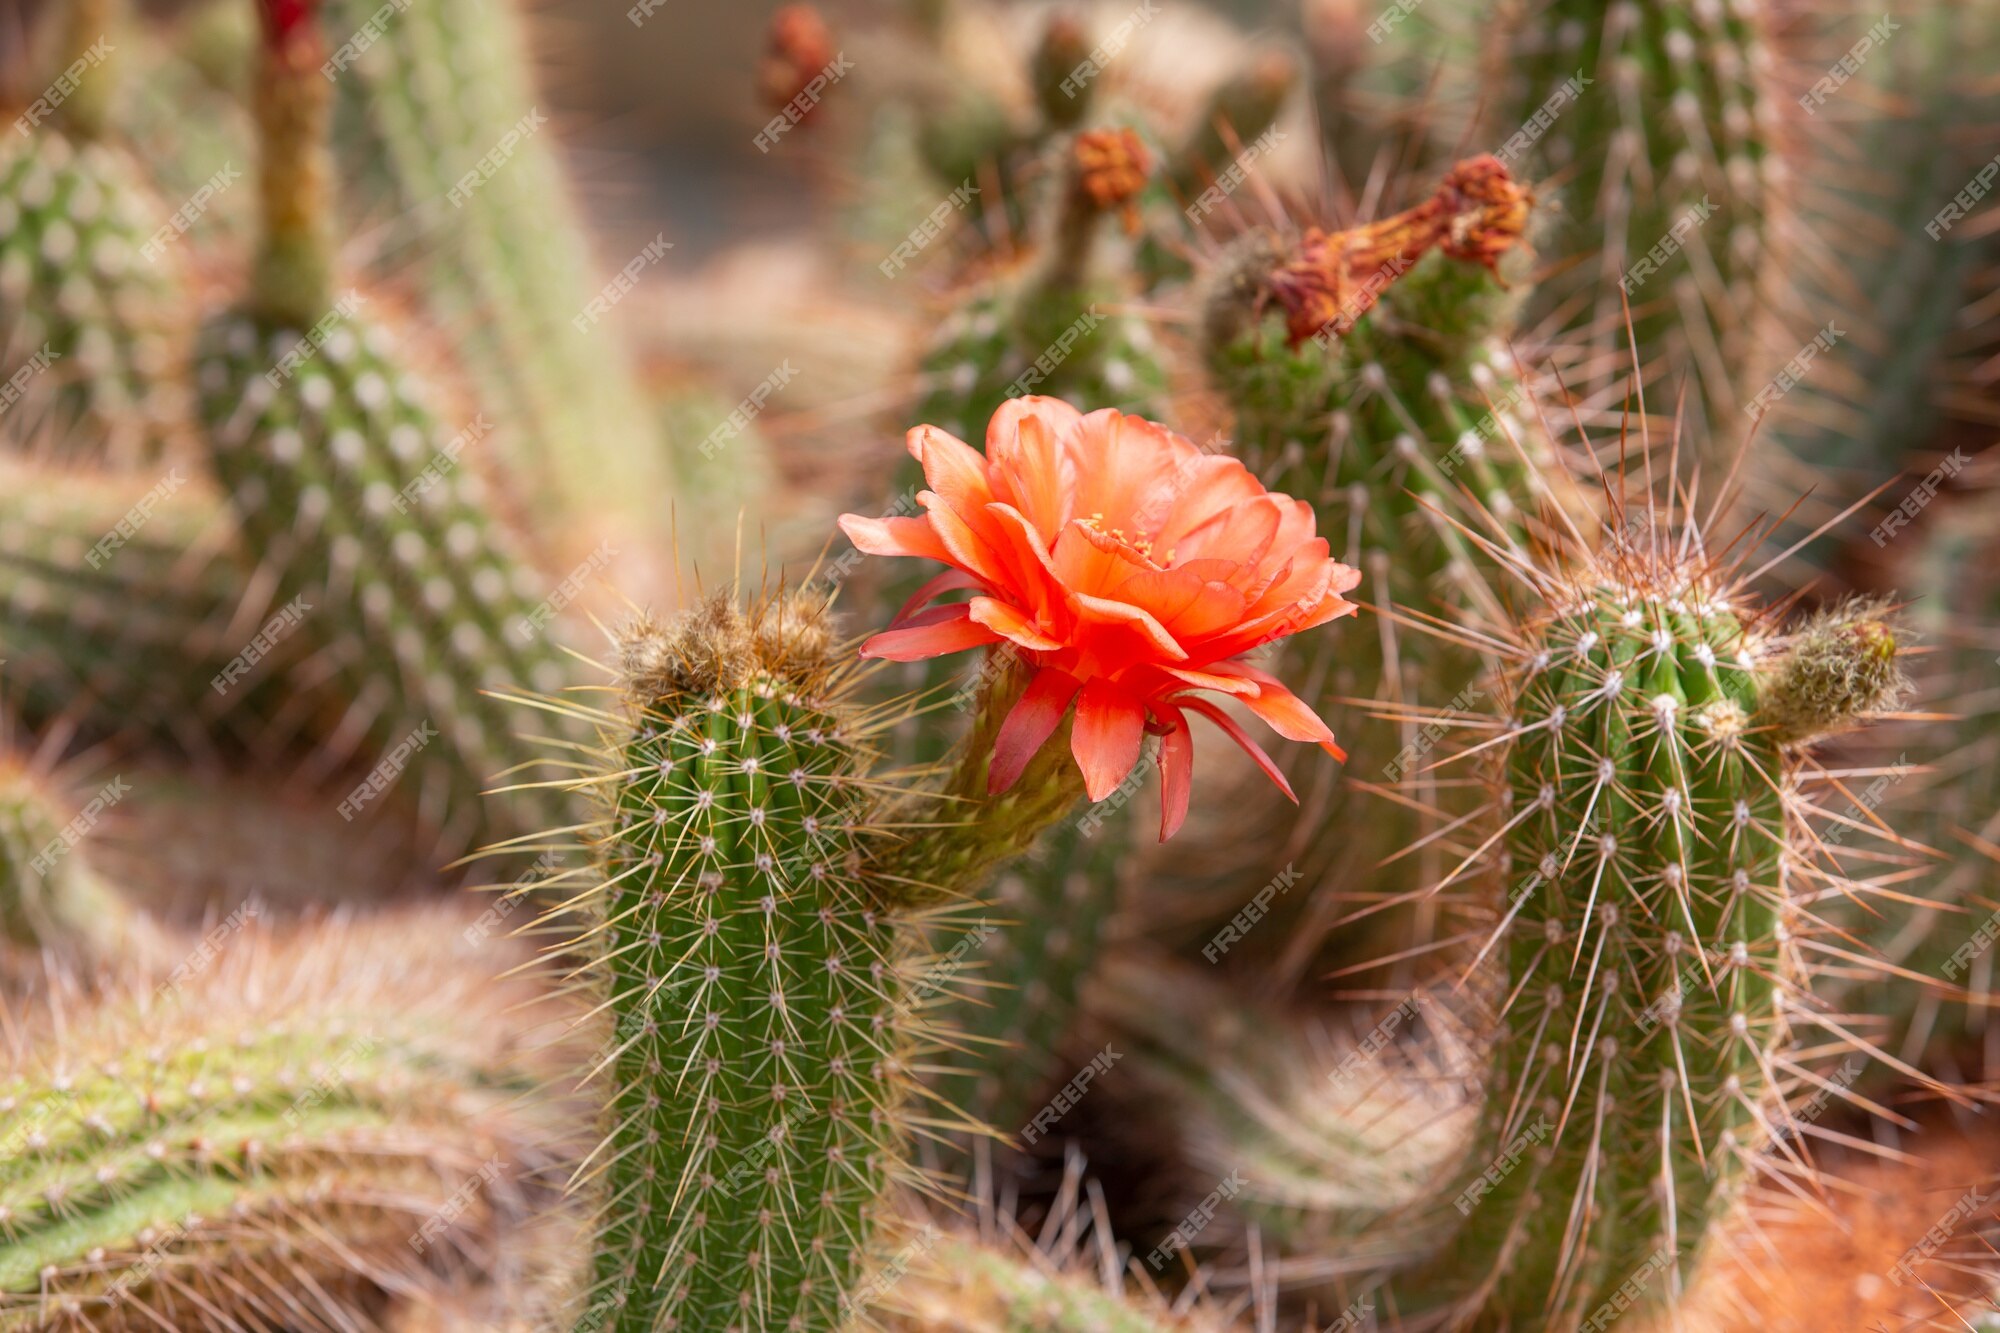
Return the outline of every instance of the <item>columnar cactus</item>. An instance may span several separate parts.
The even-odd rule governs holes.
[[[1834,62],[1827,69],[1843,82],[1831,98],[1812,87],[1802,97],[1815,112],[1802,126],[1800,176],[1814,188],[1800,192],[1801,228],[1835,257],[1798,275],[1803,299],[1814,310],[1832,313],[1841,336],[1772,410],[1763,428],[1782,448],[1752,450],[1747,462],[1768,493],[1755,498],[1777,511],[1811,490],[1813,506],[1801,505],[1796,518],[1808,528],[1865,493],[1933,444],[1940,422],[1977,418],[1980,370],[1994,350],[1994,325],[1980,313],[1995,242],[1967,225],[1956,196],[1983,168],[2000,98],[1983,75],[1996,56],[1993,27],[1963,7],[1928,0],[1893,13],[1894,34],[1868,31],[1881,16],[1859,12],[1830,31],[1867,46],[1852,71]],[[1791,336],[1787,352],[1810,334]]]
[[[1156,340],[1144,321],[1117,308],[1130,297],[1094,253],[1105,222],[1136,199],[1151,169],[1151,155],[1131,130],[1081,132],[1072,142],[1038,259],[1026,271],[975,291],[944,323],[920,365],[924,391],[918,417],[969,439],[1005,400],[1026,393],[1045,393],[1143,412],[1154,408],[1166,384]]]
[[[1570,505],[1502,339],[1516,302],[1497,272],[1523,266],[1530,199],[1497,159],[1460,162],[1422,205],[1346,232],[1309,231],[1289,256],[1260,236],[1245,242],[1210,278],[1202,332],[1210,373],[1235,413],[1237,452],[1261,478],[1313,502],[1337,550],[1365,573],[1370,599],[1381,612],[1375,635],[1302,641],[1296,675],[1328,699],[1372,699],[1396,719],[1368,719],[1358,751],[1387,762],[1389,781],[1429,768],[1409,706],[1452,698],[1477,680],[1477,655],[1398,625],[1398,615],[1480,605],[1489,595],[1479,569],[1488,562],[1463,524],[1469,503],[1519,532],[1535,510],[1557,498]],[[1333,787],[1334,813],[1321,815],[1307,874],[1335,873],[1337,892],[1291,897],[1281,910],[1316,912],[1313,928],[1263,934],[1258,950],[1284,942],[1289,975],[1303,971],[1334,912],[1355,909],[1360,895],[1384,898],[1367,872],[1380,860],[1419,841],[1419,810],[1443,808],[1448,797],[1420,781],[1421,807],[1380,805],[1365,818],[1349,817],[1351,782]],[[1380,769],[1359,775],[1371,784],[1383,780]]]
[[[529,32],[514,8],[464,0],[415,0],[385,17],[371,0],[331,0],[321,23],[329,44],[323,59],[338,96],[337,135],[359,216],[405,218],[412,229],[393,238],[422,276],[423,300],[450,331],[483,404],[508,427],[493,443],[512,471],[567,532],[611,529],[610,538],[664,538],[669,477],[628,360],[606,319],[625,287],[608,287],[594,269],[587,233],[574,210],[545,102],[535,100]],[[662,256],[650,248],[633,262],[635,279]]]
[[[664,627],[642,620],[621,634],[623,717],[613,724],[598,786],[609,807],[598,848],[603,883],[577,906],[596,920],[594,964],[611,1030],[590,1077],[607,1088],[606,1136],[591,1165],[598,1195],[592,1285],[579,1328],[650,1333],[660,1328],[831,1329],[841,1324],[868,1254],[882,1191],[905,1170],[902,1114],[912,1020],[898,983],[902,928],[859,878],[867,753],[822,610],[792,597],[744,613],[719,597]]]
[[[1687,6],[1660,0],[1518,0],[1490,27],[1489,77],[1484,81],[1485,139],[1509,160],[1561,179],[1565,216],[1554,249],[1597,257],[1553,273],[1539,285],[1530,320],[1562,317],[1602,354],[1593,373],[1623,376],[1632,362],[1620,300],[1629,301],[1637,352],[1670,404],[1681,375],[1692,376],[1692,427],[1725,442],[1741,437],[1747,406],[1772,365],[1759,345],[1769,332],[1757,313],[1777,308],[1790,189],[1781,152],[1786,133],[1762,5],[1746,4]]]
[[[138,978],[58,1022],[44,1016],[27,1048],[7,1054],[0,1080],[0,1329],[28,1331],[338,1325],[362,1319],[388,1289],[461,1264],[490,1245],[495,1232],[549,1198],[558,1181],[546,1175],[569,1132],[553,1107],[533,1095],[549,1071],[523,1052],[517,1006],[523,989],[490,981],[490,962],[453,963],[423,940],[455,930],[460,914],[432,910],[326,923],[304,937],[271,932],[253,920],[210,953],[192,957],[162,984]]]
[[[537,750],[516,736],[523,717],[487,691],[503,688],[555,691],[565,682],[563,656],[549,633],[554,601],[535,602],[547,588],[524,562],[473,459],[488,428],[480,414],[463,414],[456,434],[440,414],[436,389],[410,370],[387,324],[364,310],[369,298],[332,286],[324,128],[329,86],[321,74],[322,49],[310,18],[272,4],[259,95],[263,148],[264,237],[252,299],[209,323],[200,340],[197,380],[211,463],[253,547],[276,574],[282,593],[324,606],[305,626],[319,643],[365,643],[371,650],[347,675],[352,689],[380,709],[374,733],[392,757],[413,752],[429,816],[449,844],[467,845],[483,833],[519,834],[568,824],[559,793],[529,790],[482,805],[479,793],[494,784],[533,782]],[[366,805],[381,785],[373,777],[352,799]]]
[[[1719,577],[1692,524],[1683,532],[1641,523],[1606,534],[1601,549],[1545,568],[1522,563],[1542,603],[1509,628],[1494,710],[1467,747],[1491,764],[1495,787],[1486,834],[1454,873],[1491,873],[1481,905],[1492,921],[1480,953],[1506,969],[1486,1110],[1455,1205],[1464,1219],[1436,1266],[1407,1282],[1415,1306],[1447,1305],[1455,1327],[1596,1319],[1627,1284],[1648,1307],[1675,1301],[1717,1220],[1753,1176],[1752,1157],[1793,1122],[1786,1097],[1817,1086],[1793,1029],[1812,1022],[1807,944],[1815,919],[1801,907],[1816,871],[1803,784],[1806,742],[1889,704],[1899,691],[1894,632],[1874,614],[1833,615],[1781,636],[1740,589]],[[1796,1148],[1774,1150],[1797,1166]]]
[[[123,5],[114,0],[78,0],[68,7],[61,83],[74,89],[67,98],[45,94],[24,108],[7,108],[13,129],[0,144],[0,408],[23,401],[52,415],[57,427],[46,436],[57,453],[129,466],[150,462],[171,450],[187,424],[183,374],[190,294],[180,254],[158,238],[170,210],[159,202],[133,157],[105,133]]]

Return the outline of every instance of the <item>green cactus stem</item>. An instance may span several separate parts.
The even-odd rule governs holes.
[[[1786,1110],[1787,1097],[1820,1087],[1794,1028],[1818,1021],[1810,1002],[1813,917],[1801,907],[1817,871],[1801,786],[1810,760],[1795,738],[1849,723],[1894,696],[1875,682],[1895,632],[1874,615],[1839,616],[1778,637],[1739,588],[1720,581],[1691,523],[1686,531],[1620,524],[1597,553],[1530,572],[1540,602],[1510,628],[1491,727],[1477,733],[1496,783],[1486,838],[1458,869],[1492,868],[1481,906],[1492,922],[1481,952],[1506,970],[1485,1113],[1453,1201],[1463,1220],[1436,1264],[1398,1284],[1413,1308],[1445,1306],[1454,1327],[1573,1326],[1616,1307],[1671,1308],[1704,1258],[1714,1226],[1760,1168],[1751,1161],[1779,1128],[1816,1131]],[[1769,1169],[1811,1175],[1797,1147],[1778,1142]],[[1835,1045],[1846,1044],[1842,1024],[1826,1022]]]
[[[877,907],[857,876],[865,753],[822,609],[794,597],[744,612],[718,597],[664,627],[641,620],[620,635],[625,719],[610,736],[597,787],[609,806],[598,852],[604,882],[578,906],[597,922],[595,967],[612,1031],[590,1077],[607,1089],[606,1137],[588,1167],[599,1199],[589,1307],[611,1333],[651,1333],[659,1328],[835,1329],[863,1272],[883,1190],[902,1173],[909,1008],[898,1005],[901,925]]]
[[[280,935],[249,918],[212,950],[191,956],[163,983],[138,979],[57,1022],[44,1015],[26,1049],[8,1053],[0,1084],[0,1329],[23,1333],[85,1327],[107,1333],[166,1328],[361,1325],[388,1290],[472,1264],[505,1227],[552,1197],[551,1154],[569,1134],[555,1108],[532,1095],[549,1071],[523,1052],[522,987],[491,982],[490,963],[456,964],[420,942],[453,930],[460,912],[433,909],[391,914],[368,924],[336,919],[303,936]]]
[[[348,684],[356,696],[377,701],[376,737],[385,758],[347,801],[363,807],[409,766],[429,820],[447,845],[471,846],[483,835],[518,836],[571,825],[561,793],[530,787],[481,803],[489,786],[532,783],[541,748],[517,735],[521,716],[489,690],[559,690],[567,677],[562,652],[548,631],[563,588],[536,604],[545,586],[521,556],[520,543],[494,515],[496,497],[475,456],[486,430],[483,416],[468,414],[455,434],[439,414],[437,390],[405,367],[398,341],[357,291],[338,294],[330,287],[329,168],[323,137],[328,94],[317,31],[310,22],[272,23],[260,83],[265,241],[249,303],[209,322],[200,339],[197,380],[212,469],[283,595],[321,606],[304,628],[321,644],[368,646],[349,657]]]
[[[103,135],[116,74],[111,68],[122,6],[112,0],[77,0],[67,11],[62,71],[67,98],[46,94],[22,110],[0,147],[0,407],[15,418],[48,417],[51,453],[139,467],[174,451],[188,423],[182,366],[189,329],[188,276],[172,246],[163,243],[168,214],[130,153]]]
[[[1381,634],[1302,641],[1294,678],[1313,683],[1320,700],[1373,700],[1381,717],[1355,717],[1352,751],[1388,764],[1325,787],[1332,803],[1307,830],[1273,832],[1274,841],[1297,835],[1307,848],[1302,867],[1313,880],[1330,875],[1329,892],[1288,896],[1280,911],[1313,913],[1302,926],[1262,932],[1244,958],[1282,946],[1278,976],[1303,976],[1335,918],[1386,897],[1372,868],[1394,853],[1419,844],[1429,812],[1447,811],[1452,795],[1428,779],[1409,789],[1416,803],[1375,802],[1365,816],[1351,813],[1361,783],[1380,788],[1431,765],[1411,705],[1441,703],[1474,686],[1479,656],[1431,635],[1410,633],[1398,619],[1479,605],[1490,597],[1481,569],[1490,562],[1466,530],[1463,515],[1482,510],[1517,533],[1547,504],[1571,506],[1503,339],[1518,299],[1496,270],[1524,267],[1529,199],[1502,165],[1488,156],[1459,163],[1424,204],[1348,232],[1309,232],[1289,256],[1261,236],[1244,243],[1210,278],[1202,333],[1211,377],[1235,411],[1238,454],[1269,486],[1311,501],[1339,557],[1363,570]],[[1397,950],[1371,936],[1363,952],[1381,957]]]
[[[1003,793],[988,793],[988,775],[999,729],[1026,686],[1033,670],[1003,647],[989,650],[982,660],[971,726],[933,785],[884,797],[875,824],[884,832],[870,852],[871,889],[892,904],[930,903],[976,891],[998,867],[1027,851],[1046,830],[1079,804],[1085,794],[1082,775],[1071,755],[1070,730],[1074,719],[1068,716],[1028,762],[1020,778]]]
[[[1151,168],[1151,156],[1131,130],[1085,132],[1072,139],[1064,183],[1045,222],[1041,254],[1028,268],[975,289],[943,325],[919,367],[925,391],[918,408],[918,418],[976,443],[993,412],[1008,398],[1037,393],[1143,413],[1157,407],[1167,379],[1156,341],[1144,321],[1119,309],[1127,296],[1099,239],[1109,219],[1136,199]]]
[[[343,180],[354,182],[348,202],[359,219],[402,218],[411,229],[394,237],[387,256],[400,274],[413,268],[429,314],[448,328],[483,406],[509,427],[494,443],[510,471],[544,506],[554,530],[605,532],[610,540],[668,537],[669,476],[634,373],[611,327],[613,291],[596,268],[532,74],[530,31],[515,8],[470,0],[415,0],[380,18],[380,0],[328,0],[323,27],[332,46],[322,54],[337,96],[336,131]],[[660,251],[617,260],[639,281]]]
[[[1690,429],[1726,447],[1749,425],[1744,411],[1773,367],[1760,312],[1780,310],[1784,264],[1780,249],[1791,197],[1782,150],[1785,128],[1763,6],[1751,5],[1688,6],[1661,0],[1606,5],[1599,0],[1520,0],[1490,27],[1484,139],[1518,168],[1562,179],[1563,220],[1546,241],[1553,253],[1595,258],[1554,270],[1537,288],[1528,320],[1562,319],[1601,354],[1596,373],[1622,378],[1632,365],[1621,299],[1630,303],[1633,342],[1649,376],[1670,399],[1683,376],[1691,376]],[[1789,358],[1807,332],[1788,340],[1778,358]]]

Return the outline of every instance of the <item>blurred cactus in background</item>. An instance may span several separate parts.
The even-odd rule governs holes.
[[[457,0],[25,0],[0,16],[0,1330],[411,1333],[1388,1333],[2000,1327],[1989,1169],[2000,907],[1994,539],[1994,8],[1578,0],[1002,3],[537,6]]]

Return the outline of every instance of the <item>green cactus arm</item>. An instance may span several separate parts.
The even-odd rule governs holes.
[[[590,1306],[615,1330],[650,1331],[662,1326],[832,1329],[840,1323],[874,1237],[879,1196],[905,1168],[902,1117],[909,1007],[899,1004],[900,924],[875,906],[858,879],[863,752],[858,718],[844,703],[822,612],[794,598],[744,613],[720,597],[664,627],[642,620],[622,633],[624,721],[609,734],[595,786],[607,806],[597,853],[603,880],[578,906],[595,921],[593,967],[610,1032],[589,1077],[607,1087],[606,1137],[588,1167],[598,1202]]]
[[[1477,870],[1488,928],[1481,950],[1506,968],[1484,1115],[1451,1200],[1462,1220],[1437,1261],[1397,1284],[1419,1308],[1442,1306],[1455,1326],[1592,1318],[1625,1287],[1647,1309],[1672,1307],[1705,1257],[1715,1227],[1755,1175],[1751,1159],[1766,1146],[1796,1166],[1799,1153],[1772,1133],[1795,1123],[1786,1107],[1801,1054],[1792,1030],[1808,1013],[1813,974],[1799,941],[1814,923],[1801,909],[1799,884],[1813,872],[1800,741],[1884,706],[1897,688],[1863,684],[1835,702],[1824,681],[1872,682],[1894,631],[1868,615],[1832,616],[1779,640],[1741,592],[1712,573],[1695,535],[1619,527],[1598,554],[1536,575],[1537,601],[1510,630],[1492,714],[1502,722],[1489,815],[1499,854]],[[1789,698],[1801,673],[1812,682],[1812,727],[1792,728]]]
[[[228,493],[244,534],[286,595],[319,607],[303,630],[341,655],[349,689],[381,703],[373,733],[388,755],[348,804],[364,807],[412,756],[427,817],[448,845],[473,846],[484,836],[515,837],[571,826],[570,805],[556,789],[532,786],[534,766],[549,751],[518,734],[519,714],[491,692],[524,687],[552,693],[567,680],[563,655],[549,629],[565,598],[562,584],[537,604],[540,587],[513,532],[496,517],[490,475],[473,456],[491,428],[477,413],[454,435],[437,414],[438,390],[402,364],[404,355],[388,328],[363,312],[360,292],[327,293],[326,82],[319,69],[317,31],[306,22],[270,37],[264,57],[264,223],[271,263],[260,267],[248,306],[210,319],[198,348],[197,381],[210,470]],[[516,788],[484,803],[480,793],[498,782]],[[587,562],[566,581],[576,584],[602,562]],[[302,301],[312,313],[293,318]]]

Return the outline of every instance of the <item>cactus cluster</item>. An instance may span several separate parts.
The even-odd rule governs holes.
[[[617,35],[589,87],[539,81],[550,17],[468,0],[210,0],[177,9],[75,0],[0,25],[0,756],[0,1330],[616,1333],[1245,1333],[1804,1326],[1813,1285],[1914,1328],[2000,1319],[1981,1199],[1938,1197],[1922,1230],[1854,1185],[1924,1196],[1973,1169],[1940,1118],[1991,1096],[1997,912],[1990,462],[1973,458],[1991,421],[1989,0],[1879,17],[1746,0],[1302,5],[1303,48],[1198,5],[779,7],[766,24],[643,0],[560,31]],[[705,187],[588,210],[564,156],[587,95],[621,131],[702,135]],[[628,58],[674,95],[733,79],[726,104],[648,121],[610,71]]]

